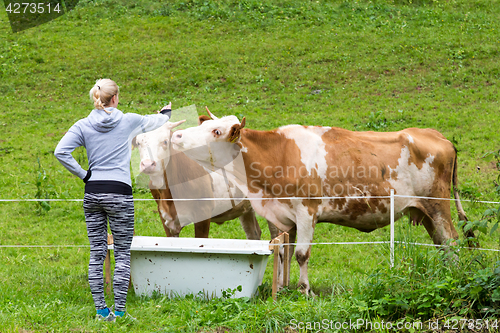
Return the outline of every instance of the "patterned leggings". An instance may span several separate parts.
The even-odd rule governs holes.
[[[104,295],[103,266],[107,251],[107,220],[109,219],[110,228],[113,235],[114,243],[114,250],[115,266],[113,282],[115,305],[115,310],[120,311],[125,311],[125,307],[130,277],[130,248],[133,236],[134,224],[134,204],[132,195],[126,195],[110,193],[85,193],[84,198],[83,205],[86,221],[88,237],[90,242],[89,283],[96,310],[107,308]]]

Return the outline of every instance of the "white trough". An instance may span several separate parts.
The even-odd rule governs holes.
[[[131,278],[136,293],[150,296],[155,291],[168,296],[180,296],[203,293],[204,297],[222,297],[222,291],[229,289],[233,290],[242,285],[241,292],[236,291],[233,297],[253,297],[262,281],[266,266],[268,257],[273,252],[269,250],[269,241],[217,239],[159,237],[134,236],[131,248]]]

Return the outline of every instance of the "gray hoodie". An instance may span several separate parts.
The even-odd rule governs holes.
[[[84,180],[87,173],[71,155],[75,148],[82,146],[86,148],[89,167],[92,173],[89,181],[118,181],[131,186],[130,166],[131,152],[131,141],[138,134],[156,129],[168,121],[169,116],[161,114],[143,116],[132,113],[125,114],[115,108],[105,108],[112,113],[96,109],[91,112],[88,117],[77,121],[62,138],[55,149],[54,156],[73,174]]]

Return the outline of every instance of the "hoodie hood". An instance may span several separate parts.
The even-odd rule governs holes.
[[[108,108],[107,110],[112,112],[108,114],[105,110],[95,109],[91,112],[87,118],[94,129],[99,132],[108,132],[115,128],[123,118],[123,113],[119,110],[115,108]]]

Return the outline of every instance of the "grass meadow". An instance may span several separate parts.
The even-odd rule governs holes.
[[[4,7],[0,4],[0,199],[83,199],[83,183],[63,168],[52,154],[59,140],[74,122],[88,115],[92,108],[88,93],[96,79],[109,77],[120,85],[120,110],[148,115],[172,100],[174,109],[195,104],[201,114],[206,104],[215,115],[245,116],[249,128],[267,130],[289,124],[336,126],[352,130],[394,131],[409,127],[432,127],[444,134],[458,149],[459,188],[465,209],[483,248],[499,249],[499,233],[495,230],[500,214],[499,206],[476,201],[500,201],[499,174],[499,151],[500,7],[495,0],[376,0],[372,1],[174,0],[168,1],[80,0],[75,9],[52,22],[13,34]],[[129,292],[127,307],[137,321],[111,324],[94,321],[95,312],[87,280],[88,244],[81,202],[0,202],[0,332],[298,332],[393,331],[382,323],[423,323],[403,326],[403,332],[452,331],[496,332],[500,315],[500,270],[498,252],[455,249],[458,259],[435,249],[411,245],[397,245],[395,268],[389,269],[389,247],[381,245],[313,245],[308,277],[316,298],[303,297],[296,289],[299,273],[297,262],[292,262],[290,287],[279,294],[277,303],[271,300],[272,259],[269,263],[258,296],[252,299],[228,299],[199,300],[193,297],[171,299],[158,295],[148,298]],[[388,227],[368,234],[330,224],[317,225],[314,242],[389,241]],[[154,201],[136,202],[136,235],[164,236]],[[423,227],[411,227],[405,217],[396,223],[396,239],[432,243]],[[211,228],[210,238],[245,238],[237,220]],[[360,320],[370,322],[373,326],[347,327],[334,324]],[[152,198],[148,191],[135,185],[135,198]],[[87,162],[84,149],[75,150],[74,156],[84,167]],[[194,237],[193,227],[185,227],[180,237]],[[264,220],[259,219],[265,240],[270,237]],[[453,206],[453,218],[458,229],[457,215]]]

